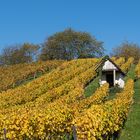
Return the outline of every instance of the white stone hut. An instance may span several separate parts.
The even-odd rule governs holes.
[[[118,87],[123,88],[125,83],[124,80],[125,75],[126,75],[116,63],[115,65],[115,61],[114,63],[108,56],[105,56],[100,62],[97,66],[96,68],[96,72],[97,70],[100,76],[99,83],[101,85],[102,85],[107,82],[108,84],[109,82],[109,86],[112,87],[117,85]]]

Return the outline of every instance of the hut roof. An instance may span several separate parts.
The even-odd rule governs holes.
[[[117,68],[119,72],[120,72],[124,75],[126,75],[126,73],[122,71],[120,67],[111,59],[110,58],[109,56],[106,56],[102,58],[100,62],[96,65],[95,69],[96,71],[101,67],[102,67],[104,63],[108,60]]]

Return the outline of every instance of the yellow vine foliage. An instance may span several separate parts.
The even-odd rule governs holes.
[[[126,120],[130,106],[133,102],[133,95],[134,91],[133,89],[134,83],[132,79],[128,80],[124,89],[122,93],[118,93],[117,97],[115,99],[108,101],[104,104],[100,105],[93,105],[88,109],[86,110],[81,114],[75,118],[74,123],[76,127],[77,131],[78,139],[81,140],[87,140],[91,139],[94,140],[99,139],[101,140],[109,138],[108,136],[110,136],[115,132],[116,132],[122,128],[123,126],[124,120]]]
[[[72,125],[76,126],[77,133],[78,139],[84,139],[82,140],[91,139],[103,139],[117,131],[121,129],[124,121],[126,119],[130,106],[133,101],[133,80],[128,80],[122,93],[118,93],[115,99],[106,102],[106,98],[108,95],[109,86],[107,83],[98,88],[92,96],[85,98],[84,93],[84,89],[87,83],[89,83],[96,75],[95,66],[101,60],[97,59],[80,59],[69,61],[64,63],[56,69],[49,73],[25,85],[3,92],[0,96],[0,139],[3,139],[4,128],[6,131],[6,138],[10,140],[35,139],[47,139],[58,140],[64,139],[64,136],[72,133]]]
[[[72,61],[63,64],[55,70],[36,79],[29,83],[28,83],[25,85],[20,86],[15,89],[11,89],[4,92],[3,91],[1,95],[0,93],[0,100],[1,100],[0,104],[0,108],[3,107],[7,108],[7,107],[15,105],[24,104],[27,102],[29,102],[35,100],[35,99],[49,91],[49,92],[52,96],[54,96],[50,93],[54,91],[60,91],[61,92],[62,87],[65,87],[63,84],[66,83],[72,79],[77,76],[81,73],[81,74],[87,70],[88,70],[88,72],[94,75],[95,75],[94,69],[94,65],[99,61],[96,59],[84,59],[82,60],[75,60],[71,62]],[[60,89],[58,89],[61,85],[62,86]],[[84,82],[84,79],[81,79],[81,81],[83,80]],[[94,77],[93,75],[92,79]],[[62,66],[62,70],[61,68]],[[90,71],[92,72],[89,72]],[[57,90],[56,89],[57,87]]]
[[[119,66],[120,66],[125,63],[125,58],[123,57],[119,57],[119,58],[115,60],[115,63]]]
[[[23,136],[30,139],[34,138],[43,139],[50,136],[54,138],[58,138],[59,135],[61,139],[62,137],[65,133],[71,133],[71,128],[73,124],[72,122],[75,117],[75,112],[77,109],[71,107],[72,103],[76,101],[81,99],[84,95],[83,96],[84,91],[82,87],[78,87],[80,88],[76,88],[68,94],[57,100],[56,101],[49,104],[47,106],[35,108],[30,110],[30,108],[16,110],[16,112],[10,112],[10,115],[5,116],[1,116],[0,121],[0,125],[1,123],[3,127],[7,129],[7,138],[12,139],[12,138],[17,139],[23,138]],[[103,95],[101,91],[107,91],[107,85],[105,85],[101,87],[94,93],[92,99],[94,99],[94,100],[98,98],[98,102],[99,100],[99,95],[100,99],[104,98],[104,95]],[[79,106],[79,108],[83,108],[82,106]],[[95,99],[94,98],[95,95]]]
[[[45,82],[50,81],[49,78],[54,79],[54,82],[57,83],[58,78],[56,78],[57,74],[61,78],[59,74],[58,73],[62,74],[63,72],[65,78],[62,79],[66,79],[65,84],[63,81],[62,84],[56,85],[56,90],[53,86],[53,90],[49,90],[41,95],[36,99],[30,102],[27,102],[31,100],[27,99],[25,104],[20,104],[19,100],[24,99],[24,95],[19,97],[16,89],[12,91],[14,98],[8,98],[12,95],[9,91],[5,92],[5,96],[1,96],[1,108],[0,115],[1,113],[0,120],[0,129],[1,129],[0,133],[1,139],[3,136],[3,129],[5,128],[7,131],[7,139],[20,139],[27,138],[31,139],[34,138],[41,139],[52,136],[53,138],[64,135],[64,132],[70,132],[73,118],[74,110],[70,108],[69,104],[71,104],[77,100],[79,100],[84,97],[83,92],[84,94],[84,87],[90,80],[96,76],[96,72],[94,70],[94,66],[98,60],[93,59],[89,60],[83,60],[70,62],[70,67],[67,66],[67,70],[58,68],[59,69],[46,75],[48,78]],[[3,103],[5,102],[9,103],[8,107]],[[32,89],[31,91],[35,93]],[[55,76],[52,74],[56,74]],[[35,80],[38,82],[40,81]]]
[[[111,57],[111,60],[115,61],[116,59],[116,57]]]
[[[10,88],[14,88],[17,84],[18,85],[23,82],[30,77],[34,77],[37,75],[35,74],[41,73],[43,74],[50,71],[51,70],[61,65],[64,61],[60,61],[54,60],[55,61],[50,61],[42,62],[42,61],[34,63],[26,64],[28,63],[22,64],[18,64],[10,66],[1,66],[0,69],[0,80],[1,78],[0,85],[0,92],[1,92]]]
[[[76,114],[77,112],[80,113],[83,111],[85,110],[83,109],[88,109],[92,104],[96,105],[94,104],[101,104],[105,102],[108,95],[109,95],[108,91],[109,89],[109,85],[110,84],[106,83],[105,84],[98,88],[95,92],[94,94],[89,97],[79,100],[76,101],[76,102],[72,104],[72,108],[74,108]]]
[[[122,71],[127,72],[133,63],[134,62],[134,58],[132,57],[130,57],[127,61],[127,62],[122,65],[121,68]]]

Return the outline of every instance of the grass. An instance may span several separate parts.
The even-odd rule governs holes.
[[[140,140],[140,79],[136,81],[135,84],[134,91],[135,89],[134,100],[134,104],[133,104],[129,113],[128,118],[125,124],[124,128],[121,133],[120,136],[119,140]]]
[[[86,97],[88,97],[92,95],[96,90],[99,86],[99,77],[96,77],[85,89],[84,93]]]
[[[127,74],[127,75],[124,80],[126,81],[130,78],[134,80],[135,78],[135,69],[136,65],[132,64],[131,68],[130,69]]]
[[[116,87],[111,87],[109,90],[109,97],[108,95],[107,100],[112,100],[114,97],[115,99],[116,93],[120,93],[123,89],[118,87],[119,86],[114,86]]]

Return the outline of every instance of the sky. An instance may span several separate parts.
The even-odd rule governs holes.
[[[109,54],[113,47],[117,47],[124,41],[128,41],[140,44],[140,0],[0,0],[0,52],[4,47],[16,44],[20,44],[26,42],[28,42],[36,44],[40,44],[44,42],[49,36],[57,32],[62,31],[70,27],[77,31],[84,31],[88,32],[98,40],[104,42],[104,48],[106,49],[106,53]]]

